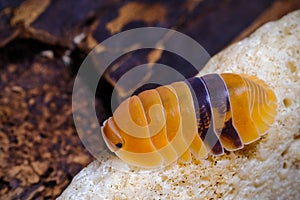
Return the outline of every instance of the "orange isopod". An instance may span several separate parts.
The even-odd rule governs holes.
[[[254,76],[242,75],[230,73],[222,74],[208,74],[201,77],[194,77],[187,80],[144,91],[127,99],[118,106],[112,117],[105,121],[102,128],[102,136],[109,149],[124,161],[131,165],[146,168],[154,168],[168,165],[180,159],[185,162],[189,162],[192,154],[198,159],[206,158],[209,153],[215,155],[222,155],[224,150],[233,151],[243,148],[245,144],[253,143],[266,133],[275,120],[277,104],[276,96],[266,83]]]

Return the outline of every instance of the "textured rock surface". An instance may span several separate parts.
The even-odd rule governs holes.
[[[215,56],[201,73],[216,72],[227,72],[244,73],[255,75],[264,80],[274,89],[278,99],[278,115],[274,125],[262,139],[246,147],[242,150],[219,157],[209,156],[208,160],[195,161],[185,165],[178,163],[170,166],[163,170],[148,171],[135,169],[130,169],[118,159],[108,154],[103,154],[103,160],[93,162],[79,173],[59,198],[60,199],[154,199],[207,199],[212,198],[237,199],[298,199],[300,195],[300,155],[299,151],[300,143],[300,65],[300,10],[287,15],[279,21],[266,24],[249,37],[229,47]],[[124,169],[116,171],[116,167]]]

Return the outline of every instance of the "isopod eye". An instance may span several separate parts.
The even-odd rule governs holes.
[[[118,148],[122,148],[123,144],[122,146],[122,143],[117,143],[116,146]]]
[[[115,126],[114,122],[112,118],[109,118],[108,120],[104,122],[104,124],[102,128],[102,135],[105,142],[109,149],[113,152],[115,152],[122,148],[124,144],[124,141],[119,132]]]

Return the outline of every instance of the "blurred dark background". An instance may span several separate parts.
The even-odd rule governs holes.
[[[277,19],[291,11],[300,8],[300,1],[296,0],[210,0],[162,1],[138,0],[134,1],[108,0],[98,0],[94,1],[80,0],[76,1],[68,0],[0,0],[0,199],[52,199],[58,196],[70,182],[75,174],[94,159],[83,147],[77,135],[73,122],[71,101],[73,82],[77,71],[84,58],[98,43],[119,32],[139,27],[152,26],[170,28],[186,34],[200,43],[212,56],[234,41],[237,41],[247,36],[263,23]],[[155,50],[149,49],[130,53],[123,56],[112,65],[101,79],[101,86],[96,95],[96,107],[100,124],[110,115],[110,97],[112,89],[119,78],[130,69],[137,65],[153,61],[172,66],[186,77],[194,76],[197,72],[183,59],[166,52],[155,54]]]

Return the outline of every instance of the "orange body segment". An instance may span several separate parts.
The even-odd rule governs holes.
[[[182,160],[186,162],[190,160],[191,159],[190,154],[188,150],[191,144],[194,140],[196,136],[197,135],[198,135],[197,127],[197,123],[194,105],[193,102],[192,95],[189,88],[188,87],[184,82],[177,82],[170,85],[176,90],[176,92],[178,98],[180,110],[182,121],[182,134],[183,140],[185,144],[186,151],[182,156]]]
[[[270,126],[274,121],[276,113],[276,98],[272,90],[271,90],[260,80],[255,77],[251,76],[247,76],[244,78],[246,85],[247,83],[249,93],[251,93],[250,98],[251,96],[249,103],[250,103],[250,107],[251,117],[255,123],[256,126],[258,131],[259,131],[259,135],[263,135],[268,130]]]
[[[163,158],[165,163],[168,164],[177,160],[177,156],[175,150],[169,144],[167,133],[166,115],[164,109],[160,96],[157,90],[149,90],[144,92],[143,92],[138,95],[143,105],[147,120],[151,137],[150,138],[152,143],[155,148],[154,152],[156,151]]]
[[[258,130],[257,130],[253,120],[251,119],[249,103],[248,95],[249,97],[249,92],[246,87],[243,79],[240,75],[232,74],[221,74],[222,77],[226,84],[228,91],[231,105],[232,113],[233,124],[242,138],[243,143],[248,144],[258,139],[259,135]]]

